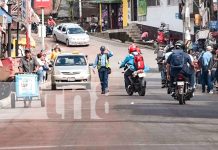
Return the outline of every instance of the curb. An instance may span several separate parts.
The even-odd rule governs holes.
[[[126,41],[124,42],[126,43],[123,43],[119,40],[117,39],[113,39],[103,37],[105,36],[100,36],[93,34],[91,34],[89,35],[97,38],[105,39],[106,40],[110,40],[116,42],[122,43],[122,44],[126,44],[127,45],[128,44],[129,45],[133,43],[134,42]],[[139,43],[136,42],[139,47],[141,48],[145,48],[153,50],[155,49],[151,46],[146,45]]]
[[[5,107],[10,105],[11,102],[10,101],[11,93],[8,97],[1,100],[0,101],[0,109],[5,108]]]

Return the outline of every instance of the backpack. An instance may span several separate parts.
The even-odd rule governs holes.
[[[137,71],[138,70],[144,70],[145,65],[144,64],[144,60],[142,55],[138,54],[139,55],[135,55],[134,58],[134,63]]]
[[[172,68],[181,69],[182,69],[185,63],[184,60],[184,53],[180,51],[179,52],[175,52],[175,50],[172,54],[171,60],[171,64],[170,62]]]
[[[205,65],[204,58],[203,57],[205,52],[203,52],[200,57],[198,61],[199,66],[204,70],[208,70],[209,66],[210,62],[211,64],[212,59],[210,59],[210,61],[208,65]]]
[[[159,43],[163,43],[164,41],[164,33],[162,32],[158,32],[157,40]]]

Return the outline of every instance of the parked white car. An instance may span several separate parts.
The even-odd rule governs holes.
[[[89,44],[90,39],[89,36],[86,31],[84,31],[82,27],[81,28],[78,24],[70,23],[63,23],[57,26],[53,29],[53,37],[56,42],[60,41],[61,42],[66,43],[67,46],[71,46],[81,45],[88,46]]]

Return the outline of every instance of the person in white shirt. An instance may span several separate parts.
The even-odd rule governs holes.
[[[38,54],[37,55],[37,61],[39,65],[39,68],[37,72],[38,76],[38,80],[40,84],[41,83],[43,82],[43,68],[44,64],[41,60],[42,54],[40,53]]]

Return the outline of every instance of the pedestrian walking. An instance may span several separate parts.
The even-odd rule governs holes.
[[[42,54],[40,53],[38,54],[37,55],[37,61],[39,65],[38,71],[37,72],[39,84],[40,83],[44,82],[43,81],[43,68],[44,64],[41,59],[42,59]]]
[[[202,52],[201,57],[200,55],[199,61],[201,66],[201,70],[202,86],[202,93],[205,93],[205,88],[207,84],[207,92],[211,94],[213,94],[213,85],[211,77],[211,72],[210,68],[212,61],[212,53],[211,53],[213,49],[212,46],[208,45],[206,48],[206,52]]]
[[[109,58],[113,56],[113,52],[107,49],[106,48],[105,46],[101,46],[100,48],[100,52],[101,53],[97,54],[93,67],[94,69],[97,66],[99,76],[101,84],[101,92],[102,90],[101,94],[107,94],[105,93],[109,92],[108,85],[108,73],[109,75],[111,71],[109,63]]]
[[[212,62],[210,67],[211,71],[212,79],[212,83],[216,86],[216,90],[218,90],[218,50],[214,50],[212,53],[213,55],[213,62]]]

